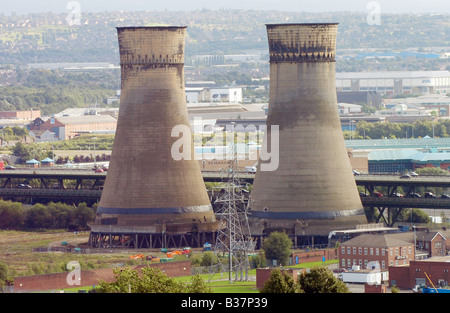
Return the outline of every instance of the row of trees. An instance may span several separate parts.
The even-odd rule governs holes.
[[[101,135],[93,136],[87,135],[73,138],[73,139],[48,143],[41,143],[25,144],[21,142],[17,142],[11,149],[12,154],[22,159],[23,162],[31,159],[42,160],[48,157],[54,159],[56,164],[64,164],[70,161],[77,163],[94,162],[94,157],[92,154],[86,155],[75,155],[72,159],[66,156],[56,157],[53,155],[55,150],[86,150],[94,152],[94,140],[95,142],[95,147],[97,151],[104,150],[111,150],[114,142],[114,135]],[[98,161],[109,161],[110,155],[104,153],[100,155],[95,155],[95,160]]]
[[[76,229],[83,230],[88,229],[87,223],[93,219],[95,214],[96,209],[89,207],[83,202],[77,206],[60,203],[51,203],[44,205],[39,203],[29,207],[24,207],[22,203],[9,201],[0,200],[0,229],[7,230],[24,230],[57,229]]]
[[[160,269],[151,267],[145,267],[139,272],[130,268],[113,269],[115,281],[111,282],[101,281],[95,289],[97,293],[198,293],[211,293],[211,289],[202,279],[199,275],[194,275],[188,283],[177,281],[163,273]],[[349,293],[348,287],[341,281],[335,278],[332,272],[327,269],[322,267],[313,268],[299,276],[296,281],[289,273],[278,268],[272,271],[271,275],[259,293]]]
[[[104,99],[115,94],[114,89],[107,89],[102,86],[97,86],[92,82],[81,83],[75,80],[73,76],[68,79],[56,71],[32,69],[27,71],[16,68],[17,76],[16,85],[4,87],[0,87],[0,105],[3,110],[26,110],[39,108],[43,115],[49,115],[57,113],[67,108],[85,107],[86,103],[103,105]]]
[[[450,120],[440,120],[436,121],[427,120],[423,120],[412,123],[396,123],[384,122],[370,123],[366,121],[358,121],[352,132],[348,131],[343,133],[347,140],[351,136],[355,139],[383,139],[385,138],[390,139],[413,138],[422,138],[426,136],[433,137],[450,137]]]
[[[198,275],[192,277],[190,282],[183,282],[177,281],[173,278],[169,277],[158,268],[150,267],[143,267],[139,272],[130,268],[126,268],[114,269],[113,272],[116,280],[113,282],[100,281],[99,285],[95,288],[95,292],[100,293],[210,293],[211,289],[206,284]]]
[[[305,293],[309,294],[318,293],[349,293],[349,290],[345,283],[334,277],[331,271],[324,267],[318,267],[316,268],[312,268],[308,271],[298,276],[297,280],[294,279],[291,274],[278,268],[273,270],[269,278],[265,283],[263,288],[259,291],[262,293]]]

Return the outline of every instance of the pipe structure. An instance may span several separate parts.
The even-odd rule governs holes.
[[[252,235],[265,234],[275,230],[283,230],[292,235],[326,236],[331,230],[353,228],[357,225],[367,223],[364,211],[353,175],[343,136],[338,112],[335,82],[335,63],[337,24],[266,24],[268,37],[270,57],[270,93],[269,106],[264,144],[268,150],[278,147],[278,160],[273,159],[276,154],[272,152],[272,158],[268,160],[262,149],[251,193],[250,210],[250,222]],[[278,167],[268,166],[270,162],[275,162]],[[275,134],[273,126],[279,128]]]
[[[135,246],[145,241],[149,247],[170,246],[166,235],[181,235],[185,245],[202,245],[202,240],[192,244],[189,236],[211,234],[217,230],[217,222],[209,200],[198,162],[194,157],[194,150],[187,110],[184,77],[184,52],[186,27],[172,26],[168,27],[117,27],[120,54],[121,76],[121,86],[120,109],[117,128],[110,163],[96,217],[91,226],[91,233],[97,233],[96,242],[109,240],[108,234],[119,234],[128,236]],[[174,145],[181,140],[185,158],[174,157]],[[187,131],[184,137],[178,139],[179,134],[173,130],[177,128]]]

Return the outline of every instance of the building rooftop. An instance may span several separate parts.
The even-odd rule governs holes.
[[[414,158],[419,152],[415,149],[392,149],[388,150],[375,150],[370,152],[368,156],[368,160],[371,161],[377,161],[390,160],[388,161],[397,160],[410,160]]]
[[[350,246],[373,247],[395,247],[400,246],[411,245],[411,243],[396,238],[387,234],[378,234],[380,235],[372,234],[362,234],[347,241],[341,244],[341,246]]]
[[[437,162],[450,161],[450,152],[426,152],[420,151],[413,149],[399,149],[397,150],[394,149],[390,150],[377,150],[371,151],[368,155],[368,161],[400,161],[404,160],[411,161],[419,163],[424,162],[426,163],[435,161]]]
[[[359,140],[347,140],[345,141],[347,148],[360,149],[408,149],[406,148],[417,149],[415,148],[424,149],[434,147],[436,148],[443,147],[447,148],[450,147],[450,137],[442,138],[437,138],[425,137],[423,138],[395,139],[381,139]]]
[[[57,117],[58,121],[65,125],[72,124],[83,124],[96,123],[117,122],[117,119],[109,115],[86,115],[84,116],[67,116]]]
[[[377,71],[375,72],[340,72],[336,73],[336,79],[383,79],[390,78],[394,79],[405,78],[429,78],[450,77],[450,71]]]

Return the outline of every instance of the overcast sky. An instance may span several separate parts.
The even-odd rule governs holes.
[[[450,13],[450,5],[449,0],[379,0],[375,1],[369,0],[172,0],[168,1],[142,0],[76,0],[79,4],[81,11],[96,12],[122,10],[134,11],[147,10],[168,10],[177,11],[203,9],[201,8],[217,10],[222,8],[235,9],[278,10],[316,12],[345,11],[352,11],[363,12],[368,11],[368,3],[373,2],[379,3],[380,13]],[[42,12],[53,12],[60,13],[69,11],[68,4],[73,0],[0,0],[0,13],[9,15],[12,12],[19,14]]]

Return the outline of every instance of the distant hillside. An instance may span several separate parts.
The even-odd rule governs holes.
[[[70,26],[66,20],[67,15],[50,13],[10,16],[0,16],[0,64],[23,64],[37,62],[105,62],[118,63],[118,51],[116,31],[117,26],[166,25],[179,25],[188,26],[186,45],[186,64],[192,56],[206,54],[237,54],[246,50],[267,49],[266,23],[322,22],[339,22],[338,49],[379,48],[405,49],[412,47],[450,47],[450,15],[381,15],[381,25],[368,25],[366,13],[307,13],[272,11],[244,10],[200,10],[190,12],[125,12],[81,13],[80,25]]]

